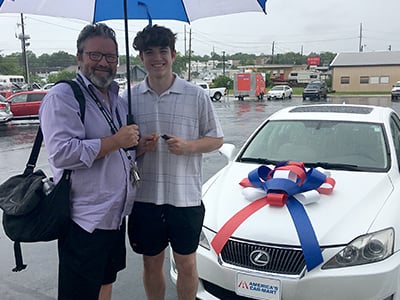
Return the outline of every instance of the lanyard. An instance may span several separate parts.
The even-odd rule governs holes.
[[[112,133],[115,134],[119,131],[118,130],[113,121],[110,115],[104,108],[94,91],[93,92],[92,86],[87,87],[81,76],[78,73],[77,78],[79,82],[88,93],[92,99],[93,99],[105,118],[110,127]],[[120,116],[117,107],[116,109],[116,114],[118,122],[120,127],[122,127],[122,124]],[[124,150],[129,160],[131,160],[131,156],[126,148]]]
[[[78,74],[77,78],[79,82],[84,88],[88,93],[92,99],[93,99],[105,118],[108,123],[113,134],[117,133],[118,131],[110,115],[104,108],[94,91],[92,87],[92,86],[87,87],[82,78],[79,74]],[[118,121],[120,127],[122,127],[122,124],[120,116],[117,107],[116,110],[117,121]]]

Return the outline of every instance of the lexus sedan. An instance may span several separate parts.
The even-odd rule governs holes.
[[[267,99],[269,100],[276,99],[280,99],[285,100],[283,99],[287,98],[291,99],[292,97],[293,91],[291,87],[287,85],[276,85],[269,90],[267,94]]]
[[[392,108],[365,105],[337,104],[316,104],[285,108],[272,115],[258,127],[235,156],[234,145],[224,144],[220,149],[231,161],[203,185],[203,200],[206,210],[206,214],[197,252],[197,263],[199,275],[198,299],[336,300],[340,299],[363,300],[400,300],[400,118]],[[176,283],[177,273],[171,257],[171,278]]]

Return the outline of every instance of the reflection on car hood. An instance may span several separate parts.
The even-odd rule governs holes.
[[[321,195],[319,202],[310,204],[305,207],[310,220],[321,246],[344,244],[348,243],[357,236],[366,233],[378,212],[393,189],[387,174],[383,173],[368,173],[330,170],[331,175],[337,183],[331,195]],[[238,211],[250,203],[242,194],[242,187],[238,184],[252,170],[256,169],[259,165],[234,162],[223,169],[208,181],[203,187],[203,199],[207,212],[203,225],[216,232]],[[242,239],[285,245],[299,245],[298,237],[292,219],[286,206],[282,207],[265,206],[251,216],[234,232],[233,236]]]
[[[268,91],[268,94],[281,94],[285,91],[281,90],[272,90]]]

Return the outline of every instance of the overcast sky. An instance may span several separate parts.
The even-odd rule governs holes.
[[[311,52],[358,52],[360,40],[360,24],[362,24],[361,43],[366,51],[386,51],[390,46],[392,51],[400,51],[400,20],[399,16],[400,6],[400,0],[267,0],[267,15],[255,13],[246,13],[203,19],[195,21],[189,26],[182,22],[174,21],[160,21],[156,20],[152,22],[169,27],[178,35],[177,50],[183,54],[185,43],[185,28],[186,30],[186,45],[188,49],[189,29],[192,35],[192,50],[197,55],[209,54],[213,51],[220,54],[224,51],[227,55],[239,52],[255,54],[271,54],[273,49],[275,54],[284,53],[291,51],[307,55]],[[79,32],[87,23],[79,20],[47,17],[32,15],[24,15],[25,33],[31,36],[29,49],[37,55],[56,52],[62,50],[72,54],[76,54],[76,39]],[[21,27],[16,24],[21,24],[20,15],[16,14],[0,14],[0,55],[5,55],[16,52],[21,52],[21,43],[14,35],[21,33]],[[123,21],[109,21],[105,22],[116,31],[121,54],[125,53]],[[144,27],[147,23],[143,21],[131,20],[129,24],[129,43],[131,44],[136,32]],[[134,50],[130,47],[130,53],[136,55]]]

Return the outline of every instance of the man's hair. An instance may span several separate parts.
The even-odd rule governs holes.
[[[102,23],[97,23],[89,25],[88,25],[83,28],[80,33],[77,40],[77,50],[79,54],[83,53],[85,41],[90,38],[97,37],[111,38],[116,47],[117,55],[118,53],[118,45],[116,40],[116,36],[114,30]]]
[[[150,26],[150,25],[146,27],[141,31],[138,32],[133,42],[133,48],[137,51],[142,52],[151,47],[169,47],[171,51],[175,50],[176,35],[169,29],[163,26],[159,26],[155,24],[156,25]]]

